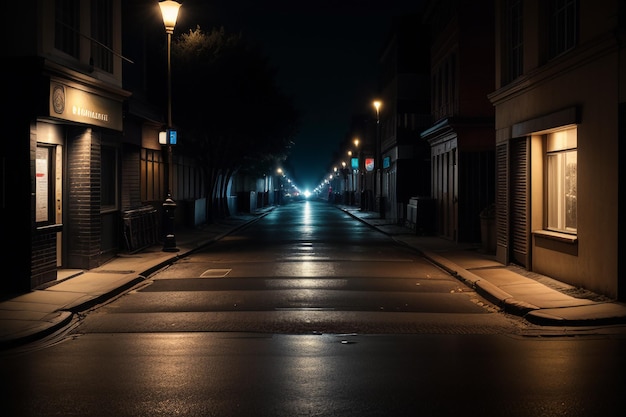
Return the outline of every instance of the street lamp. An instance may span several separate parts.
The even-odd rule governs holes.
[[[274,186],[274,204],[277,205],[281,205],[282,203],[282,177],[284,177],[284,172],[282,168],[278,167],[276,170],[276,180]]]
[[[172,189],[172,177],[170,170],[173,164],[172,151],[172,145],[175,141],[176,133],[173,137],[171,132],[176,132],[172,130],[172,108],[171,67],[171,39],[174,29],[181,4],[175,1],[161,1],[159,3],[167,36],[167,134],[166,138],[167,154],[167,162],[165,172],[167,192],[167,197],[163,204],[164,214],[163,230],[164,232],[164,240],[163,251],[170,252],[175,252],[179,250],[176,246],[176,242],[174,230],[176,203],[171,195]]]
[[[381,101],[377,100],[372,102],[376,112],[376,151],[378,154],[377,160],[379,175],[379,202],[380,218],[383,219],[385,218],[385,200],[383,194],[383,179],[382,156],[382,146],[380,134],[380,113]]]
[[[353,141],[355,146],[357,155],[357,162],[356,183],[355,187],[358,192],[360,209],[361,211],[365,211],[367,209],[366,202],[366,187],[365,166],[362,167],[362,159],[361,148],[359,147],[360,141],[357,137]]]

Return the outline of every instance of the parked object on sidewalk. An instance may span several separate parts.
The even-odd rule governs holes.
[[[436,212],[435,199],[428,197],[416,196],[418,197],[411,197],[407,206],[407,225],[411,228],[415,230],[416,234],[421,235],[433,235],[437,233],[436,222]]]
[[[157,243],[158,239],[159,223],[157,210],[151,205],[148,205],[137,208],[123,211],[122,216],[126,249],[131,253],[139,251]]]

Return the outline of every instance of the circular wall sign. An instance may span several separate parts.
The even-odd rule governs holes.
[[[61,114],[64,112],[65,104],[65,96],[64,87],[60,85],[56,85],[53,90],[53,98],[52,96],[54,110],[57,114]]]

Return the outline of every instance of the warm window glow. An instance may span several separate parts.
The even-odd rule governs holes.
[[[547,227],[552,230],[570,233],[576,233],[577,229],[577,133],[575,128],[547,134],[547,159]]]

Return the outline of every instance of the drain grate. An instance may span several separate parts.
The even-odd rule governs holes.
[[[200,277],[205,278],[222,278],[226,276],[232,270],[230,269],[208,269],[201,274]]]

